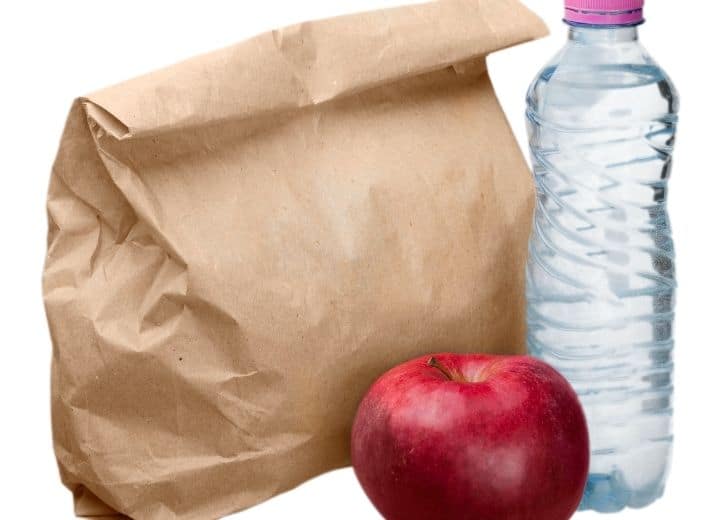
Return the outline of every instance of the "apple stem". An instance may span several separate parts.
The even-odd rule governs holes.
[[[435,357],[431,357],[428,362],[427,365],[438,370],[450,381],[463,382],[467,380],[459,374],[453,374],[445,365],[438,361]]]

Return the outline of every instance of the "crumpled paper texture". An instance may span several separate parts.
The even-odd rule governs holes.
[[[49,245],[44,276],[44,296],[53,343],[52,388],[54,444],[63,482],[73,491],[78,516],[122,515],[140,519],[213,519],[249,507],[319,474],[349,463],[349,433],[356,406],[373,380],[389,368],[412,357],[437,351],[513,353],[523,349],[523,268],[533,202],[532,181],[485,72],[487,53],[545,34],[544,25],[516,0],[450,0],[291,26],[78,99],[71,108],[48,190]]]

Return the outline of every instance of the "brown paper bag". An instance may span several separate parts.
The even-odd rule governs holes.
[[[374,379],[394,365],[424,353],[443,351],[512,353],[523,349],[523,268],[533,197],[530,177],[486,74],[485,57],[489,52],[544,34],[544,25],[516,0],[454,0],[351,16],[288,27],[81,98],[72,107],[53,171],[48,202],[50,229],[43,290],[54,345],[52,386],[54,443],[63,481],[75,494],[77,515],[123,514],[140,519],[208,519],[252,506],[325,471],[349,464],[349,431],[357,404]]]

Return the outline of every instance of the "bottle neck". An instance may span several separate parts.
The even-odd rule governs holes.
[[[570,25],[569,32],[569,40],[577,43],[586,44],[603,44],[624,43],[638,41],[639,33],[637,26],[617,27],[588,26]]]

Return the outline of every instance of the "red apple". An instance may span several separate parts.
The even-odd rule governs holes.
[[[397,367],[380,378],[371,388],[361,404],[352,430],[352,461],[359,481],[372,502],[387,520],[566,520],[572,516],[581,500],[589,469],[589,441],[587,425],[579,400],[568,382],[546,363],[527,356],[505,356],[440,354],[417,359]]]

